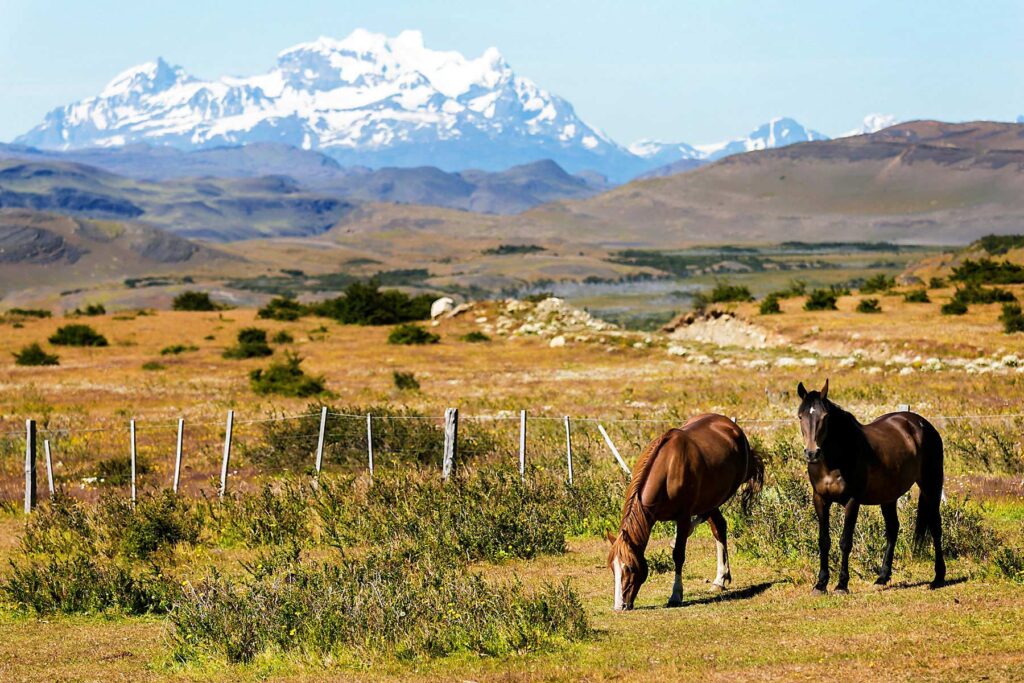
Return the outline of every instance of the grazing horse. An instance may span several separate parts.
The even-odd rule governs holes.
[[[945,566],[941,545],[940,505],[943,488],[943,442],[937,430],[923,417],[908,411],[887,414],[864,426],[847,412],[829,400],[827,379],[821,391],[807,391],[801,382],[797,389],[801,402],[798,413],[819,529],[820,570],[813,592],[819,594],[826,592],[829,579],[830,528],[829,517],[832,502],[845,506],[845,519],[840,543],[841,563],[835,593],[848,593],[848,562],[860,505],[879,505],[885,522],[886,548],[881,569],[875,584],[884,587],[891,578],[893,555],[899,529],[897,501],[916,481],[920,491],[914,536],[915,549],[923,546],[926,532],[931,531],[934,548],[935,574],[930,586],[937,589],[945,583]]]
[[[751,448],[742,430],[732,420],[720,415],[706,414],[691,418],[681,429],[671,429],[650,443],[637,461],[627,493],[619,535],[607,534],[611,546],[607,562],[613,573],[615,584],[614,606],[616,610],[632,610],[637,593],[649,574],[644,554],[655,521],[675,521],[676,538],[673,550],[675,578],[668,607],[682,605],[681,571],[685,558],[686,541],[698,524],[707,519],[717,543],[718,570],[714,585],[721,589],[732,580],[726,542],[726,522],[718,508],[730,499],[744,482],[748,484],[742,496],[742,504],[747,508],[763,482],[764,469],[760,458]]]

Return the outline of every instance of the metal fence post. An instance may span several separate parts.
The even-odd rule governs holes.
[[[179,418],[178,424],[174,472],[172,484],[172,489],[175,494],[178,492],[180,480],[180,471],[182,458],[183,448],[184,418]]]
[[[48,489],[51,500],[55,494],[55,489],[51,454],[49,441],[44,439],[44,454],[47,471]]]
[[[136,423],[134,419],[130,419],[130,497],[132,506],[135,507],[137,496],[137,486],[136,482],[137,470],[136,431]]]
[[[448,408],[445,412],[444,441],[442,476],[443,480],[448,480],[452,473],[457,452],[458,418],[458,408]]]
[[[568,483],[571,487],[573,484],[573,471],[572,446],[570,420],[569,416],[565,416],[564,421],[566,440],[567,468],[568,476]]]
[[[600,424],[598,424],[598,429],[616,460],[623,471],[630,477],[632,472],[621,456],[604,427]]]
[[[34,420],[26,419],[26,443],[24,476],[25,474],[24,508],[24,513],[29,515],[37,503],[36,474],[37,437],[36,432],[36,424]]]
[[[227,416],[225,439],[221,472],[221,478],[219,496],[222,500],[226,493],[228,477],[230,456],[233,425],[233,410],[229,410]]]
[[[316,476],[318,479],[322,468],[322,461],[325,438],[325,432],[328,410],[327,406],[322,406],[318,439],[316,454],[315,467]]]
[[[371,414],[366,414],[367,451],[369,474],[372,482],[374,472],[374,460],[373,445],[372,422],[372,418]]]
[[[521,481],[525,482],[526,453],[527,419],[527,410],[521,410],[520,415],[519,455],[519,469]]]

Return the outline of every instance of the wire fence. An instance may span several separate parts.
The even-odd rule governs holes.
[[[110,487],[130,488],[134,497],[137,487],[166,487],[194,495],[213,490],[223,495],[230,485],[245,487],[267,463],[289,471],[318,475],[326,467],[373,471],[414,462],[437,467],[447,475],[463,456],[516,463],[523,477],[530,466],[561,467],[569,480],[592,468],[618,468],[629,475],[629,460],[664,429],[681,423],[677,416],[633,417],[555,416],[528,412],[460,415],[449,408],[445,415],[339,413],[324,406],[320,411],[241,418],[232,411],[218,419],[127,418],[99,426],[75,425],[52,418],[41,426],[30,420],[18,431],[8,423],[0,434],[0,495],[0,500],[25,500],[29,507],[33,477],[75,496],[89,498]],[[980,446],[995,452],[994,458],[1020,459],[1019,425],[1024,413],[941,415],[928,418],[962,436],[964,423],[992,424],[1003,420],[1010,430],[1005,434],[983,427],[978,440],[975,433],[954,441],[954,446],[977,458]],[[782,428],[798,426],[795,418],[737,418],[732,419],[758,439]]]

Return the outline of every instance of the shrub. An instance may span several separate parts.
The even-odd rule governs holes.
[[[857,306],[856,311],[860,313],[878,313],[882,312],[878,299],[870,298],[866,298],[860,300]]]
[[[779,297],[773,293],[766,296],[759,306],[759,314],[764,315],[778,314],[782,313],[781,307],[779,303]]]
[[[50,343],[57,345],[97,347],[103,347],[108,346],[108,342],[106,338],[94,330],[91,326],[82,324],[71,324],[60,327],[49,339]]]
[[[388,344],[405,345],[421,345],[438,343],[441,337],[431,332],[418,325],[412,324],[402,324],[392,329],[388,337]]]
[[[490,337],[477,329],[459,337],[461,341],[469,343],[482,343],[490,341]]]
[[[908,303],[931,303],[926,289],[916,289],[904,294],[904,301]]]
[[[309,515],[310,505],[305,486],[287,480],[275,488],[266,483],[257,493],[242,496],[234,495],[224,500],[216,514],[216,520],[227,540],[238,540],[250,547],[265,545],[279,545],[287,543],[305,543],[311,538],[306,526]]]
[[[388,325],[429,319],[431,306],[433,299],[428,295],[411,297],[397,290],[380,291],[378,280],[372,279],[368,282],[354,282],[347,286],[343,296],[321,302],[310,307],[318,315],[332,318],[344,324],[377,325]]]
[[[258,310],[257,316],[262,319],[271,319],[281,321],[294,321],[309,313],[308,308],[297,301],[293,298],[285,297],[275,297],[263,307]]]
[[[165,347],[160,351],[160,355],[176,355],[187,352],[193,352],[198,351],[198,347],[193,345],[177,344]]]
[[[1005,260],[999,263],[987,258],[983,258],[978,261],[967,259],[960,265],[954,268],[950,276],[951,280],[967,283],[971,282],[979,284],[1017,284],[1024,283],[1024,267]]]
[[[159,362],[155,361],[148,361],[141,366],[143,370],[148,371],[161,371],[167,368],[166,366]]]
[[[237,336],[237,344],[225,350],[223,357],[229,359],[243,359],[265,357],[273,354],[273,350],[269,346],[267,342],[267,334],[266,330],[251,327],[240,330]]]
[[[172,305],[173,310],[180,311],[214,311],[222,309],[219,305],[212,301],[209,294],[205,292],[191,291],[192,290],[183,292],[174,298]]]
[[[1004,303],[999,320],[1003,323],[1004,331],[1010,333],[1024,332],[1024,315],[1019,304],[1015,303]]]
[[[932,276],[929,280],[928,289],[941,289],[947,287],[947,283],[944,278]]]
[[[1016,301],[1016,297],[1009,291],[998,287],[986,288],[980,286],[973,282],[967,284],[962,288],[956,288],[953,298],[961,301],[965,304],[986,304]]]
[[[1005,546],[998,549],[994,554],[992,560],[992,564],[999,574],[1015,582],[1024,584],[1024,549]]]
[[[121,486],[129,484],[131,480],[131,461],[130,456],[116,456],[109,459],[100,461],[97,465],[95,475],[99,483],[115,486]],[[137,458],[136,465],[136,474],[137,478],[149,472],[150,468],[147,462]]]
[[[87,304],[84,309],[77,308],[73,311],[73,315],[80,316],[98,316],[106,314],[105,306],[101,304]]]
[[[754,300],[748,287],[741,285],[733,285],[725,281],[718,281],[715,285],[709,295],[707,295],[706,300],[711,303],[738,302],[746,302]]]
[[[968,311],[968,307],[962,300],[955,298],[940,307],[940,312],[944,315],[965,315]]]
[[[15,317],[32,318],[49,318],[53,315],[50,311],[41,309],[27,309],[15,307],[7,310],[7,315]]]
[[[512,255],[536,253],[546,251],[544,247],[534,244],[502,244],[497,247],[484,249],[481,254],[488,255]]]
[[[396,388],[400,390],[420,390],[420,384],[412,372],[393,371],[393,381]]]
[[[141,496],[134,507],[124,496],[109,493],[102,497],[96,512],[95,524],[99,538],[109,546],[110,552],[132,559],[145,560],[160,550],[168,550],[182,542],[194,544],[198,541],[203,524],[198,512],[185,501],[168,489],[160,493]]]
[[[282,330],[277,332],[274,336],[271,341],[276,344],[286,344],[294,342],[294,337],[287,331]]]
[[[42,349],[38,343],[33,343],[23,347],[20,351],[12,354],[15,359],[15,364],[21,366],[53,366],[59,364],[59,356],[47,353]]]
[[[254,391],[259,394],[268,394],[273,393],[287,396],[300,397],[309,397],[325,392],[324,380],[322,376],[308,376],[301,367],[302,358],[297,354],[286,351],[284,361],[271,363],[266,370],[257,369],[250,372],[250,382]]]
[[[861,294],[868,294],[880,292],[885,292],[895,287],[896,283],[893,277],[880,273],[866,280],[860,288]]]
[[[808,311],[825,310],[836,310],[837,294],[831,290],[823,289],[816,289],[811,291],[804,305],[804,309]]]

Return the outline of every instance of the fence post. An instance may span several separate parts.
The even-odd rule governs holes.
[[[315,466],[316,477],[318,480],[322,467],[322,459],[324,447],[326,422],[328,409],[327,406],[322,406],[318,439]]]
[[[372,433],[372,416],[368,413],[366,417],[367,449],[369,474],[372,482],[374,472],[373,436]]]
[[[573,471],[572,448],[571,433],[570,420],[569,416],[565,416],[564,421],[566,440],[567,468],[568,474],[568,483],[571,487],[573,484]]]
[[[24,513],[29,514],[35,508],[37,501],[36,476],[36,455],[37,451],[36,436],[36,424],[34,420],[26,419],[26,436],[25,467],[24,471],[25,477],[24,508]]]
[[[178,424],[174,472],[172,485],[172,489],[175,495],[178,491],[180,480],[180,471],[183,449],[184,418],[179,418]]]
[[[900,412],[908,412],[911,410],[911,406],[908,404],[899,404],[897,407],[897,411]]]
[[[226,495],[229,467],[233,422],[234,410],[228,410],[227,417],[225,438],[221,474],[221,478],[219,496],[221,500]]]
[[[458,408],[448,408],[445,413],[443,464],[442,474],[443,480],[447,481],[451,476],[457,452],[458,418]]]
[[[598,427],[599,431],[622,470],[629,476],[631,476],[631,470],[625,462],[618,451],[604,427],[599,422]]]
[[[136,423],[134,419],[130,419],[130,496],[132,507],[134,507],[136,503],[137,492],[136,487],[137,465],[136,438]]]
[[[519,459],[519,468],[521,481],[525,483],[526,449],[527,419],[527,414],[526,410],[521,410],[520,415]]]
[[[52,461],[49,441],[44,439],[44,452],[47,471],[48,487],[49,494],[51,499],[55,496],[55,487],[54,483]]]

